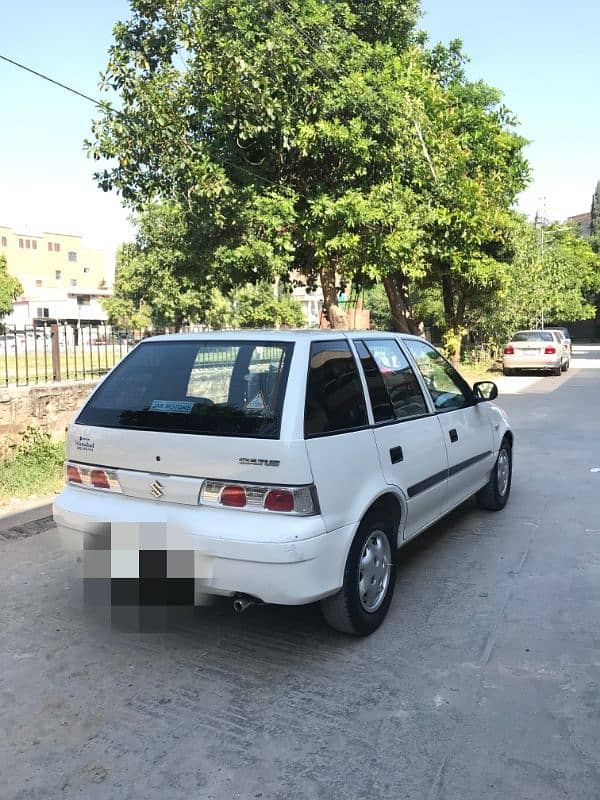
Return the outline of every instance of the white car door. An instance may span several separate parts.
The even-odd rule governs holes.
[[[404,528],[404,539],[410,538],[425,528],[441,515],[446,492],[448,465],[446,452],[439,423],[424,395],[416,375],[395,338],[367,338],[354,340],[367,386],[374,419],[374,435],[385,481],[403,490],[408,506]]]
[[[446,359],[426,341],[406,338],[403,342],[415,361],[432,400],[448,454],[448,478],[446,494],[444,501],[444,511],[450,510],[473,494],[487,482],[494,461],[493,440],[488,404],[475,402],[471,388]]]

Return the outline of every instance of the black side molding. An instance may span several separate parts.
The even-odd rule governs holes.
[[[448,475],[448,470],[446,469],[435,474],[412,486],[407,489],[407,493],[410,499],[411,498],[422,492],[447,479]]]
[[[447,469],[439,472],[407,488],[408,497],[411,498],[417,495],[465,469],[486,458],[493,453],[489,450],[458,463]]]
[[[470,458],[453,466],[449,470],[449,476],[455,475],[459,472],[488,457],[493,452],[489,450],[485,452]]]

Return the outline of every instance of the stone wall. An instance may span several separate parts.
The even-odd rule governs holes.
[[[60,439],[64,437],[66,427],[75,412],[83,402],[97,382],[97,380],[88,380],[84,381],[67,381],[58,383],[38,384],[25,387],[12,387],[0,390],[0,457],[9,445],[18,441],[20,434],[29,426],[38,428],[51,434],[53,438]]]

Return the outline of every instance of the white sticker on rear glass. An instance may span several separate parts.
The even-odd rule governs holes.
[[[150,410],[152,411],[168,413],[191,414],[194,404],[195,403],[188,401],[155,400],[151,403]]]
[[[266,403],[262,392],[259,392],[246,404],[245,408],[253,410],[264,411],[266,407]]]

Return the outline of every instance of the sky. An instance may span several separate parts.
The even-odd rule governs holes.
[[[420,26],[429,32],[431,42],[462,38],[465,53],[469,56],[468,75],[473,79],[481,79],[503,91],[504,101],[520,120],[519,132],[531,142],[526,151],[532,170],[532,184],[518,199],[519,208],[530,216],[543,209],[550,220],[588,211],[596,181],[600,179],[600,9],[599,0],[573,0],[567,5],[557,0],[503,0],[495,3],[478,0],[422,0],[423,18]],[[0,60],[0,222],[30,233],[46,231],[82,234],[88,246],[105,248],[110,273],[118,243],[133,238],[133,229],[117,195],[100,191],[92,179],[95,163],[87,158],[82,143],[89,134],[95,107],[87,101]],[[4,4],[0,34],[0,53],[93,97],[98,97],[99,72],[105,67],[115,21],[129,17],[127,0],[69,0],[24,0]]]

